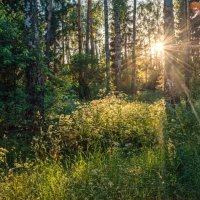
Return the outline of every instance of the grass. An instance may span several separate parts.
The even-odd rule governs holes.
[[[48,200],[55,199],[112,199],[151,199],[155,197],[160,198],[163,192],[162,167],[162,160],[160,156],[162,156],[158,150],[149,150],[127,158],[123,158],[119,150],[111,154],[109,153],[105,154],[98,151],[91,154],[84,155],[81,152],[73,162],[66,162],[65,171],[61,164],[53,162],[45,162],[31,166],[21,172],[16,173],[10,172],[7,177],[5,177],[3,182],[1,182],[0,193],[2,198],[11,199],[44,199]]]
[[[69,116],[61,115],[58,123],[50,126],[48,133],[49,133],[48,137],[55,136],[61,140],[68,149],[72,149],[77,148],[85,150],[89,147],[95,147],[97,144],[105,148],[111,148],[116,146],[125,147],[133,148],[133,150],[145,147],[152,147],[162,141],[162,123],[164,116],[164,105],[162,101],[149,105],[151,104],[142,103],[138,101],[132,102],[125,99],[122,97],[110,96],[100,100],[96,100],[81,106]]]
[[[59,120],[56,124],[52,124],[49,128],[48,132],[42,136],[35,138],[32,144],[35,160],[26,161],[23,159],[14,161],[12,166],[7,163],[10,151],[15,151],[7,144],[6,148],[0,148],[0,199],[28,199],[32,200],[39,199],[54,200],[66,199],[79,200],[94,199],[98,200],[105,199],[123,200],[146,199],[172,199],[198,200],[200,197],[200,149],[199,145],[200,131],[200,125],[198,117],[200,111],[198,102],[194,107],[196,113],[182,106],[177,106],[175,112],[169,113],[165,117],[165,111],[164,104],[160,101],[150,104],[137,101],[132,102],[126,99],[119,97],[111,96],[100,100],[91,102],[81,106],[69,116],[60,116]]]

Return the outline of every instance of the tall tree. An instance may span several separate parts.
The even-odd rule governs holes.
[[[89,53],[89,47],[90,35],[90,31],[91,23],[90,25],[91,21],[91,0],[88,0],[87,3],[87,18],[86,33],[86,51],[85,49],[86,53]]]
[[[200,44],[200,5],[200,1],[195,0],[191,0],[190,3],[190,18],[191,16],[190,24],[191,38],[190,36],[191,49],[190,59],[191,57],[191,65],[193,70],[192,77],[192,81],[193,89],[192,94],[193,98],[197,98],[197,97],[199,93],[199,76],[200,72],[199,65],[196,63],[200,63],[200,48],[198,44]],[[191,74],[191,71],[190,72]]]
[[[106,90],[109,91],[110,91],[110,54],[109,39],[109,31],[108,16],[108,0],[104,0],[104,19],[105,35],[105,45],[106,61]]]
[[[50,57],[50,52],[51,38],[51,34],[52,20],[53,4],[52,0],[48,0],[47,11],[48,11],[47,26],[46,44],[46,63],[49,69]]]
[[[114,46],[115,53],[114,58],[114,65],[116,75],[115,80],[116,84],[116,88],[119,92],[121,89],[121,74],[122,56],[122,52],[121,29],[121,21],[123,5],[123,2],[121,2],[117,0],[113,0],[113,4],[114,22],[115,31]]]
[[[133,2],[134,6],[133,4],[134,7],[133,12],[133,43],[132,58],[133,62],[132,60],[133,63],[132,64],[132,79],[131,88],[134,95],[136,92],[136,13],[137,9],[136,8],[137,4],[137,0],[134,0]]]
[[[82,52],[82,35],[81,20],[81,0],[78,0],[78,21],[77,19],[78,25],[77,23],[78,27],[78,40],[79,54],[83,53]]]
[[[190,19],[189,2],[186,0],[182,0],[180,3],[180,21],[181,27],[180,25],[181,31],[182,29],[181,36],[182,44],[184,48],[183,63],[184,70],[185,74],[185,83],[184,90],[186,99],[186,103],[188,107],[190,104],[190,90],[191,72],[191,66],[189,65],[190,55],[190,46],[189,48],[190,40]]]
[[[94,32],[93,21],[93,17],[91,12],[90,17],[90,38],[91,52],[92,59],[94,59],[95,49],[94,44],[95,46],[94,41]]]
[[[26,0],[25,3],[24,11],[25,15],[25,21],[26,41],[27,46],[29,49],[29,54],[30,58],[27,62],[26,71],[26,84],[28,108],[27,109],[27,119],[28,119],[30,123],[30,127],[32,132],[37,131],[42,125],[43,120],[44,116],[44,95],[43,91],[44,81],[44,77],[42,73],[41,66],[41,57],[39,32],[38,23],[38,8],[37,1],[33,0]]]
[[[171,105],[173,108],[175,105],[175,92],[174,87],[175,83],[174,74],[175,73],[174,66],[174,58],[173,60],[174,52],[173,47],[175,43],[175,38],[174,21],[173,4],[173,0],[164,0],[164,30],[165,36],[164,34],[165,50],[165,61],[164,78],[164,82],[165,100],[167,105]]]
[[[115,58],[115,63],[117,72],[116,81],[117,90],[120,91],[121,89],[121,65],[122,61],[121,56],[121,49],[122,51],[121,46],[121,24],[120,15],[119,11],[116,11],[115,16],[116,17],[115,20],[116,31],[115,46],[116,51]]]

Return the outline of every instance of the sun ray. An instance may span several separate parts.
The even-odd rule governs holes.
[[[163,53],[164,51],[164,44],[161,42],[158,42],[154,43],[151,47],[151,54],[153,55],[158,54],[159,55]]]

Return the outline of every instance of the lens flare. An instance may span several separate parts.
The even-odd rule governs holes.
[[[151,47],[151,52],[153,55],[156,54],[162,54],[164,50],[164,46],[162,42],[160,42],[153,44]]]

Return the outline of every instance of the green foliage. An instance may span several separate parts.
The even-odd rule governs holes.
[[[146,89],[155,91],[159,83],[160,73],[159,71],[153,70],[152,71],[150,75],[149,79],[145,86]]]
[[[200,154],[200,150],[199,146],[200,140],[200,125],[199,116],[200,112],[199,102],[192,105],[192,108],[177,107],[175,112],[169,114],[165,133],[167,148],[167,165],[168,181],[169,185],[168,192],[172,197],[175,193],[181,199],[199,199],[200,193],[199,189],[200,179],[200,162],[199,158]]]
[[[138,96],[133,97],[134,100],[145,103],[150,103],[148,104],[154,103],[161,100],[162,98],[163,100],[163,92],[161,91],[154,91],[156,92],[148,91],[149,90],[141,92],[140,92],[136,95]]]
[[[9,152],[4,148],[0,148],[0,175],[7,166],[6,165],[7,162],[6,161],[6,154]]]
[[[27,57],[27,50],[24,46],[22,41],[23,35],[21,28],[23,24],[23,16],[20,12],[14,13],[11,15],[9,14],[10,10],[6,7],[0,6],[0,125],[14,126],[20,123],[23,117],[23,111],[25,110],[26,106],[25,100],[24,87],[22,83],[23,72],[26,65],[25,61]]]
[[[119,14],[121,18],[121,19],[125,18],[126,12],[127,12],[128,2],[127,0],[123,1],[118,0],[114,0],[112,1],[113,11],[115,13],[119,13]]]
[[[28,199],[32,200],[37,199],[49,199],[47,200],[60,199],[110,199],[143,199],[160,198],[163,189],[161,171],[162,162],[160,151],[148,151],[135,155],[128,159],[122,158],[119,153],[111,154],[102,154],[97,150],[92,154],[85,155],[80,153],[71,165],[69,160],[65,166],[65,171],[62,166],[53,162],[48,163],[46,162],[34,165],[34,166],[27,163],[23,165],[17,164],[15,168],[23,168],[24,172],[22,173],[14,173],[12,170],[0,183],[0,197],[8,199]]]
[[[78,199],[81,195],[82,200],[88,197],[92,199],[145,199],[158,196],[162,189],[162,184],[159,175],[162,164],[158,158],[160,157],[160,153],[156,151],[146,151],[127,159],[122,158],[119,153],[115,153],[111,155],[107,155],[96,152],[88,157],[86,161],[82,159],[75,163],[75,166],[72,166],[75,170],[73,175],[74,181],[72,186],[74,199]]]
[[[94,144],[97,140],[101,145],[110,146],[116,143],[119,143],[119,147],[129,143],[133,144],[133,148],[137,148],[150,146],[154,146],[158,141],[158,136],[160,129],[160,115],[162,111],[162,106],[158,104],[154,106],[151,106],[140,103],[129,103],[125,100],[118,98],[114,96],[111,96],[101,100],[92,101],[89,105],[82,106],[79,110],[74,112],[71,117],[72,122],[73,126],[72,129],[78,139],[83,143],[90,145]]]
[[[0,0],[0,168],[0,199],[44,199],[49,200],[58,199],[119,199],[123,200],[140,199],[187,199],[198,200],[200,196],[200,105],[197,101],[188,108],[182,104],[169,111],[164,105],[162,98],[164,94],[160,91],[156,91],[159,79],[163,69],[163,56],[158,52],[151,53],[150,45],[162,40],[162,18],[163,12],[162,5],[159,0],[148,0],[137,5],[137,37],[136,41],[137,73],[137,88],[143,90],[130,99],[123,94],[111,95],[102,98],[105,94],[105,60],[101,58],[104,53],[104,48],[102,28],[103,24],[103,2],[92,2],[90,40],[91,46],[94,41],[95,55],[82,53],[77,55],[78,44],[77,35],[77,6],[76,1],[54,0],[53,4],[50,35],[49,68],[45,67],[45,51],[46,37],[48,17],[48,1],[39,1],[38,6],[38,15],[33,15],[39,30],[40,41],[36,50],[32,54],[27,47],[32,45],[26,41],[24,22],[24,12],[22,0],[12,1]],[[116,73],[115,62],[119,55],[115,58],[118,43],[122,58],[122,72],[121,88],[130,91],[130,82],[132,78],[132,68],[133,20],[132,7],[127,0],[112,0],[113,17],[111,25],[111,64]],[[189,64],[194,72],[190,79],[191,90],[190,94],[194,99],[198,99],[199,91],[199,54],[198,50],[192,50],[189,60]],[[81,16],[82,46],[85,42],[84,34],[87,18],[86,14],[87,4],[81,4]],[[183,65],[177,63],[178,77],[181,93],[185,96]],[[45,124],[41,129],[39,121],[38,106],[34,106],[37,100],[44,106]],[[175,15],[175,24],[179,44],[184,44],[179,35],[185,33],[177,23],[181,21],[181,16]],[[27,108],[37,116],[36,126],[29,126],[27,118]],[[120,42],[116,42],[116,19],[119,15],[120,26]],[[198,31],[191,22],[192,38],[197,37]],[[178,52],[176,60],[186,61],[184,53]],[[26,88],[28,78],[32,87]],[[38,129],[38,135],[29,127]],[[84,100],[99,98],[90,102]],[[156,92],[144,91],[145,88]],[[39,53],[41,57],[37,57],[34,53]],[[33,98],[32,104],[27,101]],[[175,7],[175,14],[177,10],[178,3]]]
[[[163,115],[163,106],[162,102],[152,105],[137,102],[131,103],[126,100],[123,95],[118,97],[111,95],[102,99],[93,101],[88,104],[80,105],[79,108],[70,115],[61,115],[58,121],[50,126],[43,138],[39,138],[39,147],[36,141],[37,154],[51,155],[54,159],[58,159],[64,155],[62,154],[73,153],[79,149],[86,151],[88,149],[93,150],[97,145],[104,149],[108,149],[123,148],[125,153],[129,153],[143,148],[155,147],[160,141],[160,134],[162,130],[161,124]],[[40,149],[44,149],[44,152],[40,152]]]
[[[0,183],[1,187],[0,192],[0,198],[13,199],[33,199],[31,200],[38,199],[64,199],[64,196],[67,191],[66,183],[67,179],[67,174],[65,174],[61,166],[55,163],[49,164],[47,163],[39,164],[33,167],[31,163],[20,164],[16,163],[14,168],[18,170],[23,168],[24,172],[22,173],[14,173],[11,169],[8,174],[3,181],[5,181]]]
[[[94,57],[90,54],[84,54],[78,55],[80,54],[75,54],[72,59],[70,67],[70,73],[72,76],[74,86],[76,91],[78,92],[80,99],[87,99],[96,97],[99,91],[99,89],[103,88],[104,78],[104,69],[101,65],[100,67],[99,61],[97,57]]]
[[[45,102],[45,106],[46,116],[49,121],[52,117],[50,116],[65,114],[65,115],[69,114],[76,109],[76,102],[79,101],[78,97],[76,93],[73,89],[72,79],[68,76],[66,74],[64,69],[59,75],[59,77],[52,77],[52,79],[51,80],[46,82],[46,87],[45,96],[46,94]]]
[[[167,112],[166,118],[164,107],[162,102],[155,103],[151,105],[145,103],[133,102],[129,102],[125,96],[120,94],[118,97],[111,95],[100,100],[96,100],[83,105],[75,105],[80,107],[69,116],[61,115],[58,122],[54,121],[47,132],[38,137],[34,138],[33,150],[36,156],[36,160],[32,162],[21,159],[16,160],[10,169],[8,162],[10,150],[8,145],[7,148],[0,148],[0,197],[8,199],[98,199],[158,199],[199,199],[200,170],[199,154],[200,156],[199,139],[200,131],[199,110],[199,103],[193,104],[192,110],[183,106],[177,106],[175,111]],[[21,152],[22,158],[26,152]],[[18,146],[14,142],[12,146]]]

